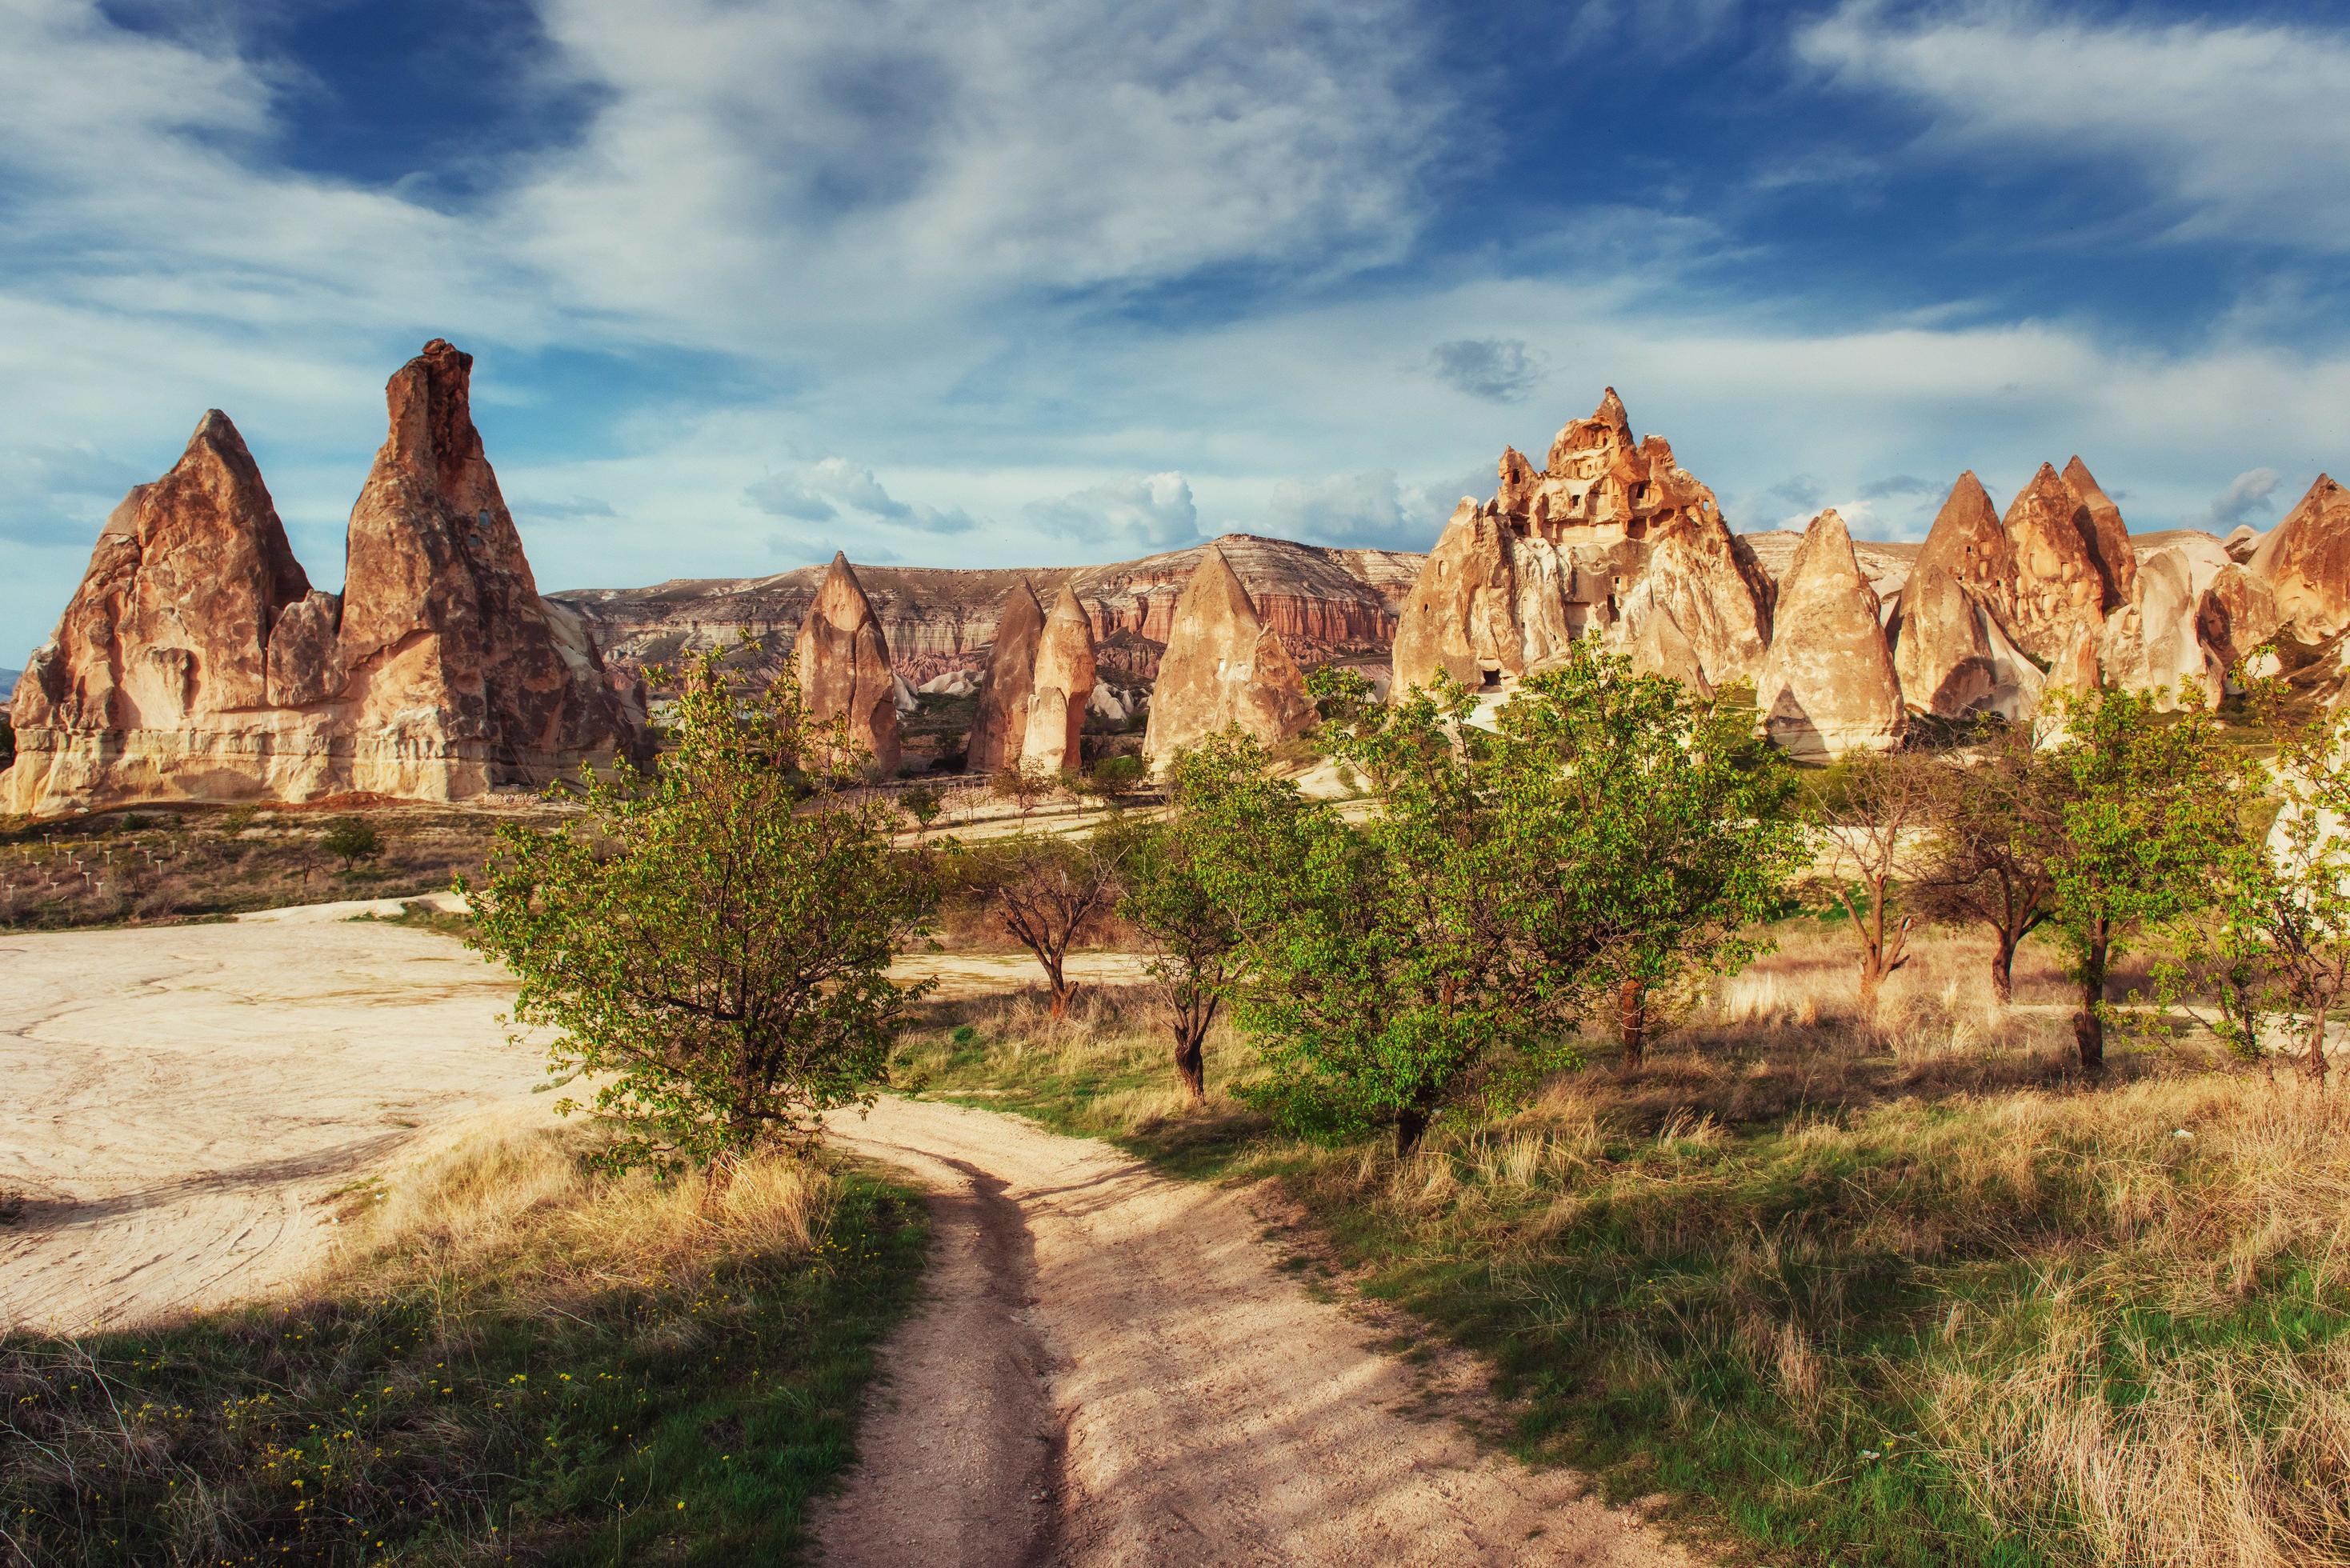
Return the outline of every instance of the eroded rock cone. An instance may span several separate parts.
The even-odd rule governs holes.
[[[2012,501],[2003,522],[2015,553],[2014,607],[2011,628],[2017,645],[2033,657],[2053,660],[2069,647],[2082,626],[2098,624],[2105,618],[2110,573],[2099,563],[2094,540],[2095,525],[2085,504],[2052,465],[2043,463],[2031,483]]]
[[[1179,601],[1151,699],[1142,755],[1155,772],[1163,772],[1179,752],[1193,747],[1209,735],[1233,725],[1272,747],[1305,732],[1315,716],[1298,668],[1276,635],[1260,621],[1249,596],[1222,553],[1211,546]]]
[[[1939,564],[1925,564],[1913,573],[1901,591],[1899,611],[1892,625],[1894,670],[1909,711],[1950,718],[1994,712],[2012,720],[2028,718],[2036,709],[2043,684],[2041,672],[2014,647],[1990,609]]]
[[[202,793],[215,784],[228,796],[257,793],[264,781],[243,739],[252,729],[241,713],[266,705],[268,649],[273,628],[309,591],[258,469],[232,421],[218,410],[207,411],[172,469],[155,482],[135,487],[114,510],[93,547],[89,566],[49,641],[33,654],[10,706],[18,759],[0,778],[6,810],[26,814]]]
[[[2139,566],[2132,601],[2106,621],[2098,657],[2104,681],[2126,691],[2158,692],[2158,708],[2169,711],[2187,706],[2216,707],[2224,693],[2225,666],[2199,638],[2198,602],[2187,557],[2177,549],[2158,550]]]
[[[1830,759],[1853,750],[1889,751],[1899,743],[1907,724],[1901,691],[1882,627],[1877,596],[1860,569],[1847,528],[1833,508],[1812,520],[1780,588],[1773,641],[1757,680],[1756,699],[1768,735],[1794,756]]]
[[[1007,595],[997,622],[990,659],[980,684],[977,705],[966,751],[966,766],[972,771],[992,774],[1016,763],[1024,737],[1034,666],[1045,626],[1045,612],[1030,584],[1023,577]]]
[[[2262,541],[2251,558],[2248,570],[2270,585],[2282,626],[2305,643],[2316,643],[2350,628],[2350,493],[2322,472],[2298,504]]]
[[[1492,500],[1461,502],[1405,602],[1391,654],[1396,687],[1427,686],[1440,671],[1472,688],[1502,686],[1557,661],[1577,637],[1598,635],[1641,665],[1704,686],[1752,676],[1770,639],[1770,586],[1750,551],[1731,534],[1711,492],[1676,462],[1668,441],[1654,434],[1634,443],[1624,406],[1611,388],[1594,414],[1562,428],[1541,471],[1513,448],[1503,452]]]
[[[387,383],[389,433],[351,514],[335,670],[307,682],[292,659],[284,681],[288,695],[307,695],[310,686],[339,687],[355,745],[349,787],[396,795],[453,799],[501,783],[539,784],[585,759],[642,748],[641,707],[616,688],[576,613],[542,598],[469,409],[472,357],[436,338]]]
[[[1938,514],[1913,567],[1913,575],[1939,567],[1963,589],[2005,625],[2014,618],[2015,550],[1994,505],[1972,470],[1960,475]]]
[[[2126,524],[2118,508],[2102,489],[2077,453],[2071,458],[2061,477],[2081,503],[2088,520],[2088,540],[2094,559],[2105,581],[2104,608],[2110,610],[2131,601],[2138,566]]]
[[[845,718],[851,745],[860,753],[860,763],[872,776],[886,777],[895,774],[901,756],[894,679],[886,641],[871,605],[844,554],[837,553],[796,637],[794,655],[802,698],[809,714],[822,723]]]
[[[1096,654],[1091,621],[1072,586],[1063,584],[1039,640],[1030,685],[1031,692],[1018,765],[1027,772],[1050,774],[1081,766],[1080,734],[1097,682]]]

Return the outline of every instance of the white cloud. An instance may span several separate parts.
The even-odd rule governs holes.
[[[2216,530],[2226,531],[2250,521],[2256,514],[2265,514],[2281,481],[2281,474],[2273,468],[2258,467],[2238,474],[2222,493],[2211,500],[2209,514],[2210,524]]]
[[[1180,472],[1164,472],[1135,478],[1100,483],[1052,499],[1031,504],[1025,510],[1033,523],[1046,533],[1083,541],[1100,549],[1151,551],[1178,547],[1196,542],[1201,536],[1192,488]]]
[[[1530,394],[1547,377],[1547,358],[1519,338],[1462,338],[1439,343],[1430,353],[1430,364],[1438,379],[1465,394],[1498,402],[1517,402]]]
[[[1378,469],[1335,474],[1312,482],[1279,481],[1273,486],[1265,512],[1264,528],[1274,535],[1323,544],[1422,551],[1430,548],[1461,493],[1479,485],[1475,475],[1456,486],[1406,484],[1392,470]]]
[[[1986,0],[1918,12],[1897,12],[1873,0],[1856,0],[1796,31],[1796,54],[1839,86],[1908,99],[1930,116],[1929,146],[1953,156],[2022,150],[2047,161],[2092,158],[2134,170],[2156,202],[2156,216],[2179,236],[2264,239],[2334,251],[2350,247],[2350,42],[2340,31],[2264,21],[2095,20],[2073,17],[2031,0]]]

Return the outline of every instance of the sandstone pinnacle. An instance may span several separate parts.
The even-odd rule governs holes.
[[[860,764],[870,775],[886,778],[895,774],[900,756],[895,680],[886,641],[871,604],[844,553],[836,553],[795,642],[795,660],[803,701],[810,717],[821,723],[845,720],[850,745],[860,753]]]
[[[1152,699],[1142,753],[1154,771],[1163,773],[1178,753],[1233,724],[1268,745],[1277,745],[1304,732],[1314,718],[1300,670],[1276,635],[1261,621],[1250,597],[1220,548],[1209,546],[1178,603]]]
[[[1024,736],[1034,666],[1045,623],[1045,612],[1030,583],[1024,576],[1010,589],[997,620],[990,659],[981,681],[973,721],[966,748],[966,766],[972,771],[992,774],[1016,763]]]
[[[1812,520],[1780,589],[1772,644],[1756,684],[1756,704],[1771,738],[1794,755],[1833,758],[1852,750],[1887,751],[1898,745],[1906,727],[1902,695],[1880,620],[1878,599],[1859,567],[1848,529],[1832,508]]]

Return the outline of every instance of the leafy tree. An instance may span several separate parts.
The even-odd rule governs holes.
[[[1232,980],[1238,935],[1230,912],[1217,898],[1207,865],[1215,848],[1201,822],[1184,808],[1181,782],[1193,757],[1184,757],[1170,784],[1176,810],[1168,821],[1139,829],[1127,863],[1126,893],[1119,912],[1141,933],[1151,952],[1148,971],[1173,1017],[1175,1072],[1195,1100],[1204,1099],[1204,1041]]]
[[[1007,931],[1035,956],[1046,975],[1051,1018],[1063,1019],[1080,985],[1066,974],[1068,950],[1087,929],[1116,909],[1124,890],[1124,866],[1132,846],[1132,836],[1113,822],[1083,837],[1029,834],[976,842],[962,851],[962,876],[984,894]]]
[[[1894,913],[1897,889],[1919,873],[1922,837],[1935,824],[1942,802],[1929,764],[1915,755],[1861,753],[1838,762],[1815,808],[1819,865],[1829,894],[1844,910],[1859,944],[1858,1002],[1863,1019],[1875,1019],[1884,982],[1909,961],[1907,944],[1917,917]]]
[[[2241,1057],[2262,1057],[2262,1020],[2273,1015],[2286,1035],[2300,1042],[2302,1074],[2321,1083],[2326,1075],[2325,1033],[2332,1014],[2350,992],[2350,714],[2339,711],[2320,715],[2284,741],[2272,774],[2281,807],[2263,847],[2246,844],[2233,858],[2211,937],[2221,1008],[2213,1028]]]
[[[918,840],[926,837],[928,832],[942,813],[945,802],[941,791],[934,784],[916,784],[899,793],[898,801],[900,807],[916,826]]]
[[[1001,770],[991,777],[989,786],[992,794],[1013,803],[1024,821],[1057,784],[1058,781],[1015,766]]]
[[[1924,919],[1986,927],[1995,940],[1991,974],[1994,994],[2002,1005],[2012,1001],[2012,961],[2022,940],[2051,919],[2054,911],[2051,854],[2061,819],[2060,780],[2029,726],[1997,724],[1980,732],[1980,743],[1969,752],[1950,752],[1935,760],[1939,799],[1932,833],[1915,887],[1915,907]]]
[[[2114,961],[2147,932],[2175,926],[2210,906],[2228,875],[2241,864],[2243,805],[2257,780],[2257,769],[2230,752],[2189,691],[2186,713],[2167,716],[2159,711],[2160,692],[2132,692],[2107,689],[2069,700],[2062,711],[2064,737],[2050,756],[2063,800],[2050,862],[2056,930],[2067,948],[2080,995],[2073,1024],[2080,1064],[2090,1073],[2102,1072],[2109,1004],[2106,987]]]
[[[1089,792],[1107,799],[1114,799],[1129,793],[1141,784],[1145,775],[1145,764],[1139,755],[1120,754],[1101,758],[1086,775],[1086,786]]]
[[[894,953],[922,930],[932,898],[926,857],[890,848],[896,809],[880,794],[847,792],[858,759],[845,723],[813,721],[788,673],[761,690],[743,690],[715,649],[687,667],[672,714],[673,742],[647,774],[623,764],[586,781],[583,814],[552,831],[504,825],[482,887],[471,890],[479,919],[472,945],[510,966],[520,981],[513,1022],[554,1029],[553,1071],[601,1076],[593,1103],[619,1132],[601,1158],[611,1168],[712,1166],[715,1192],[744,1152],[769,1139],[806,1148],[820,1138],[823,1110],[869,1099],[908,1004],[928,987],[895,984],[887,975]]]
[[[321,838],[321,846],[340,859],[344,872],[351,872],[359,861],[374,859],[382,853],[383,842],[380,832],[370,824],[359,817],[343,817],[330,825]]]
[[[1367,777],[1378,809],[1359,826],[1269,775],[1262,748],[1225,736],[1178,764],[1175,793],[1213,847],[1207,869],[1240,934],[1235,1018],[1262,1045],[1274,1075],[1250,1093],[1295,1127],[1338,1133],[1392,1125],[1399,1151],[1413,1147],[1438,1110],[1468,1096],[1507,1104],[1540,1072],[1575,1061],[1571,1032],[1601,996],[1631,1004],[1627,1046],[1636,1055],[1646,1044],[1648,995],[1743,961],[1757,947],[1750,924],[1775,902],[1797,850],[1784,767],[1740,719],[1586,642],[1556,670],[1524,683],[1490,731],[1469,724],[1474,696],[1449,680],[1379,706],[1352,671],[1318,670],[1310,685],[1326,717],[1320,744]]]

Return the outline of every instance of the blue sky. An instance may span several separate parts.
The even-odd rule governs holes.
[[[1918,537],[1956,472],[1973,466],[2002,501],[2041,462],[2082,452],[2137,528],[2272,523],[2322,468],[2350,465],[2350,13],[2340,5],[2066,6],[2021,0],[1749,5],[1710,0],[1440,6],[1384,0],[931,1],[407,0],[0,1],[0,665],[47,635],[121,491],[167,467],[205,407],[227,409],[255,449],[312,576],[338,580],[343,521],[381,432],[383,379],[432,335],[476,354],[477,415],[544,587],[771,572],[829,556],[971,566],[1112,559],[1231,529],[1424,548],[1461,493],[1486,494],[1503,443],[1535,452],[1611,383],[1748,529],[1838,505],[1865,535]]]

